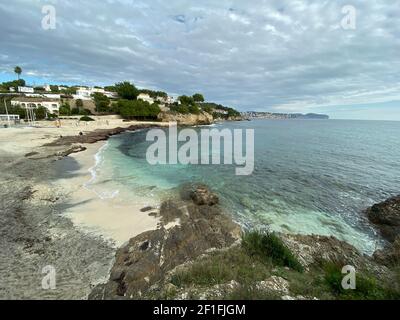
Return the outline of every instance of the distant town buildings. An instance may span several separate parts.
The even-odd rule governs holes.
[[[301,119],[316,119],[325,120],[329,119],[329,115],[311,113],[307,114],[293,113],[279,113],[263,112],[247,111],[249,112],[244,112],[240,114],[245,118],[250,119],[265,119],[280,120]]]
[[[152,104],[156,101],[152,98],[151,98],[149,94],[145,93],[141,93],[137,96],[137,100],[140,100],[145,101],[151,104]]]
[[[103,88],[98,88],[94,87],[90,88],[86,87],[79,87],[77,90],[75,95],[73,95],[74,99],[89,100],[91,100],[94,93],[100,93],[105,95],[110,98],[116,98],[116,93],[112,92],[105,91]]]
[[[34,89],[33,87],[19,86],[18,88],[18,92],[23,93],[34,93]]]

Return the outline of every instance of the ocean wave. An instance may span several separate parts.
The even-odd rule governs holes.
[[[97,172],[99,168],[103,162],[104,158],[103,154],[107,150],[109,146],[109,142],[108,141],[101,147],[100,147],[96,154],[94,156],[95,161],[94,165],[90,168],[87,170],[90,172],[91,176],[90,180],[84,184],[83,183],[83,187],[97,195],[100,199],[112,199],[116,197],[119,193],[119,190],[98,192],[93,187],[93,186],[97,179]]]

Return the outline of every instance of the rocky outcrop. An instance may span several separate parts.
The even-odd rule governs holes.
[[[393,244],[388,246],[384,249],[378,250],[374,253],[373,257],[378,263],[383,264],[390,267],[393,266],[399,266],[400,264],[400,237],[397,237]]]
[[[111,129],[101,129],[90,132],[85,134],[81,134],[74,136],[60,136],[60,138],[50,143],[44,145],[44,147],[49,146],[51,147],[56,146],[66,146],[79,143],[79,144],[83,144],[87,143],[90,144],[95,143],[99,141],[104,141],[109,139],[109,137],[128,131],[135,131],[140,129],[144,129],[157,127],[157,125],[149,124],[136,124],[124,128],[120,127],[115,128]]]
[[[215,121],[214,120],[213,116],[205,112],[201,112],[201,113],[197,115],[195,114],[183,114],[171,111],[167,111],[169,112],[162,112],[158,115],[158,119],[162,122],[177,122],[179,126],[180,125],[207,125],[211,124]]]
[[[218,196],[214,193],[210,192],[206,186],[202,185],[201,185],[199,186],[198,186],[192,191],[190,196],[193,201],[196,205],[205,205],[212,206],[218,204],[219,200]]]
[[[327,262],[343,266],[348,265],[354,266],[357,269],[361,269],[368,270],[374,274],[379,275],[383,275],[388,271],[385,267],[378,264],[370,257],[362,254],[353,246],[334,237],[314,235],[298,235],[280,234],[281,238],[294,255],[295,255],[306,270],[308,270],[314,265],[321,265]]]
[[[162,204],[159,215],[160,221],[159,229],[141,234],[131,239],[127,245],[118,250],[115,263],[112,269],[109,281],[105,284],[97,286],[90,295],[90,299],[138,299],[151,296],[151,287],[163,279],[168,272],[178,266],[188,262],[211,250],[228,247],[240,239],[241,229],[228,216],[224,214],[219,206],[215,204],[215,198],[210,191],[204,190],[204,186],[185,186],[185,190],[181,192],[181,198],[167,201]],[[198,205],[184,195],[195,193],[199,190],[204,199],[208,204],[213,203],[213,205]]]
[[[394,242],[400,234],[400,196],[396,196],[378,204],[374,205],[366,211],[369,219],[373,224],[377,226],[383,237],[390,242]]]

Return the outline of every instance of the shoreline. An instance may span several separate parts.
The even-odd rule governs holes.
[[[113,127],[104,121],[82,128],[72,123],[68,126],[64,123],[62,128],[49,127],[29,128],[7,128],[0,131],[0,150],[2,157],[0,164],[0,191],[3,200],[0,204],[0,232],[2,241],[0,243],[0,266],[1,276],[0,299],[86,299],[94,286],[108,280],[115,256],[116,246],[98,233],[91,233],[75,226],[71,219],[64,214],[66,209],[74,207],[68,201],[74,190],[66,190],[56,182],[60,179],[74,178],[74,172],[81,170],[79,164],[73,157],[90,157],[90,150],[95,148],[94,142],[107,140],[110,136],[124,131],[163,125],[159,123],[144,123],[138,122],[120,123]],[[42,269],[47,266],[52,266],[56,270],[57,290],[42,290],[43,273]],[[69,173],[60,171],[63,159],[71,158]],[[90,167],[94,159],[90,159]],[[89,149],[89,152],[81,152]],[[78,179],[83,177],[76,175]]]
[[[0,148],[6,150],[0,166],[0,192],[5,195],[4,207],[6,221],[1,221],[0,230],[6,242],[0,253],[0,270],[4,273],[0,293],[0,298],[85,299],[89,297],[104,298],[104,293],[97,296],[105,285],[111,298],[121,298],[119,289],[121,284],[131,286],[132,294],[127,295],[125,290],[122,296],[130,298],[138,285],[148,288],[176,266],[195,260],[199,256],[210,253],[216,248],[223,250],[240,240],[241,228],[217,206],[204,207],[189,199],[167,200],[153,216],[154,210],[143,212],[148,203],[138,203],[131,195],[130,202],[116,202],[114,198],[101,199],[92,188],[100,177],[93,174],[101,161],[100,156],[110,136],[130,130],[137,130],[157,125],[142,123],[130,126],[88,132],[84,135],[75,135],[59,137],[56,131],[50,133],[48,128],[18,132],[14,139],[15,130],[8,132],[8,136],[0,136],[0,142],[7,140]],[[301,260],[313,264],[324,251],[333,261],[338,254],[357,264],[377,267],[373,257],[364,257],[351,245],[332,237],[305,235],[282,235],[284,242]],[[150,256],[142,262],[149,264],[137,267],[149,276],[139,279],[121,279],[121,267],[125,273],[138,270],[125,264],[126,254],[134,263],[141,254]],[[50,292],[41,289],[40,284],[43,278],[42,267],[52,265],[57,270],[57,290]],[[151,271],[155,262],[159,269],[154,276]],[[189,217],[181,210],[182,206],[190,209]],[[197,240],[193,241],[193,232],[199,232]],[[199,195],[204,196],[204,189],[199,188]],[[23,277],[24,287],[18,286]],[[208,201],[214,197],[206,193]],[[211,233],[209,239],[203,231]],[[216,220],[221,226],[215,229]],[[184,252],[179,253],[184,244]],[[196,253],[192,249],[197,246]]]
[[[97,168],[101,163],[101,154],[105,149],[108,144],[102,140],[93,144],[87,145],[87,150],[77,153],[71,154],[68,156],[75,160],[79,167],[78,171],[73,171],[73,177],[58,180],[57,183],[65,190],[70,190],[67,202],[68,209],[64,210],[63,214],[71,220],[75,226],[83,232],[96,235],[114,243],[117,248],[128,242],[130,238],[134,237],[141,233],[148,231],[157,229],[159,223],[159,219],[155,218],[153,214],[158,214],[158,209],[161,204],[149,197],[145,199],[131,195],[129,199],[121,199],[120,190],[115,191],[111,194],[106,194],[96,191],[96,183],[99,178],[95,172]],[[155,208],[148,213],[140,211],[146,207]]]

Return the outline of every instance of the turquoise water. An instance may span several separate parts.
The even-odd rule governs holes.
[[[97,156],[96,177],[91,183],[102,197],[146,197],[161,198],[184,182],[204,182],[220,194],[223,204],[238,222],[247,227],[267,227],[272,230],[294,233],[333,235],[354,245],[365,253],[371,253],[383,243],[367,220],[362,210],[373,204],[400,193],[400,122],[369,121],[303,120],[257,120],[250,122],[232,122],[220,124],[214,128],[255,129],[255,170],[251,176],[235,176],[235,165],[149,165],[146,160],[146,150],[151,143],[146,141],[146,132],[128,133],[113,137]]]

